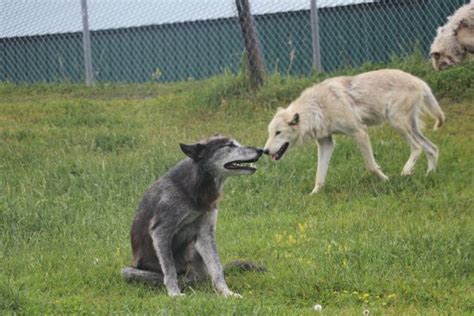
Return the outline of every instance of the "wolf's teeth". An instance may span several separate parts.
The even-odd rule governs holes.
[[[252,162],[236,162],[232,164],[236,167],[247,167],[256,168],[256,164]]]

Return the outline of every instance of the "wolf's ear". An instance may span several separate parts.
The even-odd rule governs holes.
[[[293,116],[292,120],[288,123],[288,125],[293,126],[295,126],[299,124],[299,121],[300,117],[298,113],[295,113]]]
[[[205,146],[199,143],[191,145],[184,144],[180,143],[180,147],[184,154],[195,161],[199,161],[202,157],[201,155],[203,150]]]

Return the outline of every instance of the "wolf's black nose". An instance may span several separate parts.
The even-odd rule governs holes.
[[[269,150],[267,149],[265,149],[264,151],[263,149],[263,153],[267,155],[269,154]]]

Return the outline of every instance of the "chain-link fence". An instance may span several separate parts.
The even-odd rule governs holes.
[[[85,43],[83,35],[84,20],[88,21],[90,32],[90,52],[93,78],[97,82],[135,82],[158,81],[162,82],[204,78],[228,71],[237,72],[245,49],[234,0],[0,0],[0,81],[23,82],[83,82],[85,78]],[[325,72],[348,66],[356,66],[367,61],[387,61],[393,56],[401,56],[411,53],[417,44],[426,55],[438,27],[446,22],[446,17],[470,0],[249,0],[251,10],[265,64],[270,73],[274,71],[296,75],[309,74],[319,63]],[[81,4],[87,3],[88,19],[83,19],[84,10]]]

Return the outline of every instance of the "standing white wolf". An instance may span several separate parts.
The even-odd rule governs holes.
[[[315,184],[312,194],[318,192],[324,184],[330,160],[334,147],[333,134],[345,134],[353,137],[358,144],[368,169],[382,180],[388,180],[387,176],[383,173],[374,158],[366,127],[388,121],[407,140],[411,149],[411,154],[402,171],[402,175],[408,175],[412,173],[417,160],[423,151],[428,159],[428,173],[436,169],[438,157],[438,148],[420,132],[420,118],[421,112],[426,112],[436,119],[435,130],[443,124],[445,117],[429,86],[419,78],[399,70],[384,69],[365,73],[350,77],[337,77],[326,80],[307,89],[285,109],[279,108],[268,127],[269,137],[265,145],[264,152],[272,156],[272,160],[279,160],[290,147],[299,141],[307,139],[315,139],[318,147],[318,164]]]

